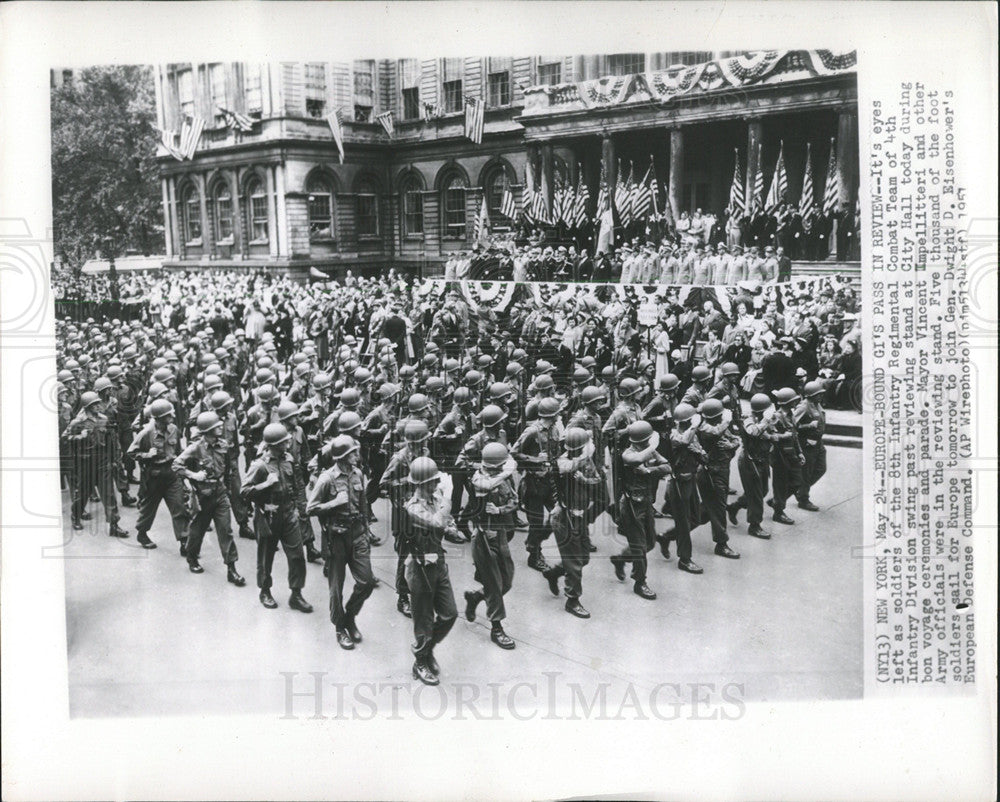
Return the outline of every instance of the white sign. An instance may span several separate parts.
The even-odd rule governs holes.
[[[638,322],[641,326],[650,327],[656,325],[659,315],[659,307],[653,303],[645,303],[637,309]]]

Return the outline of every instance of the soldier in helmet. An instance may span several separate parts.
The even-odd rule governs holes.
[[[136,526],[138,543],[147,549],[156,548],[156,544],[149,539],[148,532],[154,520],[161,500],[165,502],[171,517],[175,537],[180,547],[184,548],[189,522],[181,479],[173,469],[173,461],[181,451],[180,432],[174,422],[175,408],[165,399],[159,399],[152,404],[152,420],[133,440],[128,449],[129,456],[140,464],[142,489]]]
[[[506,446],[499,442],[492,442],[483,446],[480,465],[471,477],[470,484],[475,498],[473,520],[475,534],[473,541],[473,559],[476,579],[481,585],[481,589],[466,591],[464,595],[466,603],[465,616],[471,622],[475,620],[478,604],[485,599],[487,617],[491,623],[491,640],[502,649],[515,649],[515,643],[504,631],[502,623],[506,616],[504,596],[511,589],[514,573],[514,564],[510,554],[509,543],[514,531],[513,517],[518,503],[518,494],[514,479],[517,463],[510,457]]]
[[[775,438],[770,421],[764,416],[771,405],[771,400],[766,394],[758,393],[751,397],[751,413],[743,421],[743,444],[737,463],[743,489],[742,495],[727,507],[730,523],[737,525],[739,509],[747,509],[748,534],[761,539],[770,539],[770,534],[762,529],[764,499],[767,493],[769,476],[769,466],[772,448]]]
[[[712,378],[712,373],[710,369],[703,365],[698,365],[692,369],[691,374],[692,383],[685,392],[681,400],[685,403],[697,409],[705,399],[711,386]]]
[[[98,394],[89,390],[80,395],[80,410],[64,430],[63,437],[74,449],[75,458],[73,475],[75,479],[71,512],[73,529],[79,530],[83,528],[81,521],[91,519],[86,507],[92,489],[96,486],[109,526],[109,536],[124,538],[129,536],[118,524],[120,517],[114,489],[108,444],[109,422]]]
[[[821,380],[807,382],[803,389],[803,400],[794,408],[793,415],[798,433],[800,447],[805,460],[802,470],[802,482],[796,495],[799,508],[808,511],[817,511],[818,507],[810,501],[810,490],[826,472],[826,450],[822,440],[825,429],[826,418],[822,403],[826,387]]]
[[[412,420],[406,423],[403,434],[404,443],[392,456],[381,480],[381,485],[389,497],[391,508],[391,529],[397,554],[396,586],[398,611],[411,618],[411,608],[410,595],[405,568],[407,541],[404,535],[403,526],[404,507],[409,489],[409,464],[419,457],[429,457],[428,443],[430,434],[427,423],[421,420]]]
[[[567,423],[567,429],[574,427],[582,429],[590,434],[590,439],[593,449],[593,462],[602,480],[595,489],[595,496],[589,508],[588,525],[593,523],[601,513],[609,509],[611,501],[607,484],[607,477],[605,465],[606,444],[603,429],[604,422],[600,411],[606,407],[607,400],[604,388],[598,385],[589,385],[581,391],[579,407]],[[588,548],[591,552],[596,551],[596,546],[588,539]]]
[[[706,398],[719,400],[730,413],[731,423],[735,432],[739,433],[742,422],[742,410],[739,400],[739,390],[738,383],[740,372],[738,365],[732,362],[725,362],[719,367],[720,378],[708,391]]]
[[[640,419],[641,412],[635,400],[641,390],[641,384],[635,379],[627,377],[621,380],[618,392],[619,402],[603,426],[602,431],[611,451],[612,485],[613,506],[616,518],[618,513],[617,500],[621,499],[622,481],[622,454],[629,447],[628,430],[631,425]]]
[[[311,456],[305,435],[298,423],[299,406],[291,400],[283,400],[278,407],[279,422],[285,427],[289,434],[287,450],[292,459],[294,469],[297,474],[297,517],[308,562],[317,563],[322,560],[322,554],[315,546],[315,535],[306,508],[305,486],[309,475],[309,464]]]
[[[239,537],[253,540],[255,536],[250,525],[250,511],[240,493],[240,479],[238,466],[239,452],[239,424],[233,408],[235,401],[228,391],[218,390],[212,394],[209,400],[212,409],[223,422],[222,438],[226,443],[229,450],[229,471],[226,478],[226,487],[233,513],[239,528]]]
[[[266,425],[261,435],[266,452],[250,465],[241,487],[241,494],[255,505],[254,521],[257,538],[257,582],[261,604],[268,609],[274,609],[278,606],[271,593],[273,560],[280,541],[288,563],[288,579],[290,590],[289,607],[304,613],[311,613],[313,609],[302,596],[306,575],[306,562],[298,520],[299,481],[292,456],[287,452],[290,436],[287,429],[280,422]]]
[[[469,478],[468,472],[456,462],[463,445],[474,429],[472,410],[472,394],[467,387],[457,387],[452,395],[453,407],[442,419],[433,434],[433,454],[438,465],[450,475],[452,484],[450,513],[456,518],[457,527],[467,540],[471,539],[467,518],[460,515],[463,494],[468,484]]]
[[[715,555],[737,560],[740,555],[729,547],[726,526],[726,500],[731,462],[741,443],[731,430],[731,423],[722,402],[717,399],[706,399],[700,406],[701,423],[697,428],[698,439],[706,455],[706,461],[697,479],[703,508],[711,524]]]
[[[644,408],[641,414],[642,419],[650,423],[659,438],[658,452],[669,461],[672,459],[670,444],[670,437],[673,427],[673,412],[677,404],[676,393],[680,383],[678,377],[670,372],[659,378],[656,394]],[[655,494],[654,497],[654,517],[661,517],[669,512],[669,487],[665,489],[663,505],[661,511],[655,510]]]
[[[482,451],[488,443],[499,443],[507,447],[510,442],[504,424],[507,419],[507,413],[497,405],[487,405],[479,414],[480,429],[468,437],[456,459],[456,467],[460,469],[467,475],[471,475],[482,462]],[[471,494],[466,506],[460,516],[468,520],[474,513],[473,498]],[[511,517],[515,527],[524,526],[516,519],[516,513]]]
[[[791,526],[795,522],[784,513],[788,498],[799,493],[802,483],[802,468],[806,460],[801,448],[798,432],[793,412],[794,407],[799,400],[798,394],[790,388],[784,387],[774,392],[777,410],[772,422],[775,435],[775,444],[771,454],[772,481],[773,491],[772,500],[769,502],[773,509],[772,521]]]
[[[327,561],[330,596],[330,619],[336,629],[337,642],[344,650],[350,650],[363,639],[356,623],[356,617],[375,587],[366,522],[367,503],[364,496],[364,479],[358,465],[358,443],[348,435],[338,435],[330,444],[331,467],[320,474],[307,504],[308,514],[319,517],[322,535],[323,553]],[[343,600],[343,589],[347,567],[351,572],[354,582],[352,593],[345,606]]]
[[[550,567],[542,555],[542,544],[549,536],[552,527],[544,521],[546,510],[551,510],[554,502],[554,492],[552,468],[564,435],[563,426],[558,417],[561,405],[554,397],[544,397],[538,403],[538,419],[527,426],[511,448],[511,453],[525,473],[522,484],[524,508],[528,519],[528,531],[525,544],[528,555],[527,565],[541,573]]]
[[[351,387],[346,387],[341,392],[338,406],[329,414],[323,422],[323,430],[325,438],[329,439],[337,436],[340,432],[338,425],[339,417],[346,412],[351,412],[357,414],[363,419],[363,411],[361,405],[361,395],[358,389]]]
[[[625,565],[631,561],[635,593],[644,599],[653,600],[657,595],[647,586],[647,554],[653,547],[656,541],[653,507],[655,489],[660,478],[669,476],[671,471],[670,464],[657,451],[658,439],[649,422],[637,420],[626,429],[629,446],[622,454],[622,500],[619,518],[620,531],[627,538],[628,544],[621,554],[610,557],[616,576],[621,581],[625,581]]]
[[[299,422],[305,432],[312,451],[318,449],[322,435],[321,429],[322,423],[330,412],[330,392],[332,385],[332,380],[329,373],[321,372],[314,375],[311,385],[311,393],[301,405],[300,410]]]
[[[415,641],[413,648],[415,661],[412,671],[413,677],[428,685],[439,685],[440,668],[433,653],[434,648],[443,640],[451,629],[457,616],[457,608],[441,541],[447,534],[458,535],[439,491],[440,474],[434,461],[427,456],[414,458],[409,467],[408,481],[414,492],[405,505],[406,577],[412,601],[412,613]]]
[[[94,390],[99,396],[109,423],[106,433],[106,448],[109,458],[114,484],[119,493],[122,507],[135,507],[136,499],[129,494],[129,484],[123,461],[123,454],[120,447],[118,435],[119,417],[125,414],[124,410],[120,411],[118,405],[118,400],[113,381],[108,376],[101,376],[95,381]]]
[[[551,516],[553,530],[560,553],[560,563],[546,570],[543,575],[548,582],[553,595],[559,596],[558,579],[565,576],[566,611],[577,617],[589,619],[590,615],[580,602],[582,591],[582,570],[588,563],[591,549],[589,527],[606,503],[606,478],[594,462],[595,448],[591,434],[585,429],[571,425],[566,432],[563,451],[556,461],[558,475],[555,479],[556,491],[556,503]]]
[[[692,574],[701,574],[704,570],[692,561],[691,529],[700,523],[701,512],[698,500],[697,481],[699,472],[707,461],[707,456],[699,441],[694,423],[696,410],[688,404],[680,402],[673,411],[674,428],[670,431],[673,477],[668,484],[671,513],[674,520],[674,528],[672,533],[659,539],[663,555],[669,559],[669,541],[676,541],[679,569]]]
[[[280,395],[276,387],[269,383],[259,386],[255,393],[258,402],[248,409],[244,422],[243,432],[245,461],[247,468],[256,459],[261,442],[264,428],[272,423],[279,423],[277,408],[280,401]]]
[[[378,497],[379,483],[387,463],[387,455],[382,449],[382,443],[396,422],[398,414],[397,401],[400,390],[398,385],[387,382],[380,386],[378,393],[380,403],[373,408],[363,420],[360,433],[362,466],[369,478],[366,495],[369,505],[374,504]]]
[[[205,572],[199,561],[201,545],[209,523],[214,523],[222,558],[227,567],[227,581],[237,586],[243,586],[245,581],[236,570],[238,555],[237,548],[231,532],[231,509],[226,488],[226,479],[231,469],[229,444],[222,438],[223,422],[215,412],[202,412],[195,423],[200,436],[186,447],[173,461],[173,469],[175,473],[188,479],[191,485],[196,506],[196,512],[191,522],[184,551],[190,571],[197,574]]]

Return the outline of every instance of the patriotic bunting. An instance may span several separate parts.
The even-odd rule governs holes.
[[[218,109],[223,115],[227,126],[235,131],[248,132],[252,130],[255,121],[250,117],[242,113],[230,110],[220,106]]]
[[[482,143],[484,128],[484,118],[485,104],[483,100],[469,96],[465,96],[465,136],[478,145]]]
[[[330,114],[326,118],[338,150],[340,163],[344,164],[344,143],[343,130],[340,118],[340,109],[336,109]]]
[[[377,116],[376,118],[383,128],[390,139],[394,136],[393,111],[387,111]]]
[[[518,217],[518,211],[514,196],[509,185],[505,180],[500,209],[501,214],[512,221],[516,221]]]
[[[163,146],[173,158],[179,161],[183,161],[185,157],[177,147],[176,142],[177,137],[176,132],[160,129],[160,141]]]
[[[192,159],[197,148],[201,134],[205,126],[204,119],[197,117],[185,118],[181,129],[179,150],[185,159]]]

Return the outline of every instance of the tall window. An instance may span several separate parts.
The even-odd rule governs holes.
[[[245,65],[244,84],[244,96],[247,115],[260,118],[262,112],[262,84],[261,65],[257,63],[249,63]]]
[[[464,238],[466,233],[466,182],[461,176],[453,176],[445,184],[443,203],[445,226],[444,236],[452,238]]]
[[[330,239],[334,238],[333,207],[333,195],[331,186],[319,175],[313,175],[307,185],[310,237],[311,241]]]
[[[506,71],[490,73],[488,77],[489,103],[492,106],[508,106],[511,102],[511,92],[510,73]]]
[[[218,127],[225,124],[225,115],[220,111],[220,107],[227,107],[226,88],[226,78],[225,65],[221,64],[212,64],[209,68],[211,102],[215,125]]]
[[[247,202],[247,215],[249,224],[250,242],[266,242],[268,238],[268,209],[267,198],[263,184],[259,178],[253,178],[247,186],[246,192]]]
[[[194,87],[192,70],[188,68],[177,73],[177,86],[181,117],[182,119],[186,116],[193,116],[194,112]]]
[[[326,83],[326,65],[322,63],[305,63],[305,102],[307,115],[314,118],[322,118],[325,112],[327,88]]]
[[[202,234],[200,208],[200,199],[194,186],[189,185],[183,192],[181,198],[181,211],[182,215],[185,241],[189,243],[200,241]]]
[[[354,118],[356,122],[373,122],[373,112],[375,104],[375,60],[359,60],[353,62],[354,86],[354,103],[355,113]]]
[[[410,88],[406,88],[402,90],[403,109],[403,119],[410,120],[419,119],[420,115],[420,100],[419,87],[414,87]]]
[[[229,186],[225,183],[220,183],[216,189],[213,199],[216,241],[221,242],[231,241],[233,236],[232,197]]]
[[[399,61],[399,70],[402,105],[402,119],[411,120],[420,118],[420,65],[418,59],[404,59]]]
[[[420,183],[416,177],[410,176],[404,183],[401,190],[404,230],[404,234],[408,236],[424,235],[423,213],[423,196]]]
[[[645,56],[641,53],[626,53],[624,54],[614,54],[608,56],[608,70],[611,75],[622,76],[645,72]]]
[[[356,221],[357,233],[359,237],[377,237],[379,232],[378,217],[378,196],[376,188],[370,180],[363,180],[357,185],[356,194],[356,207],[357,217]]]
[[[464,110],[463,81],[463,58],[447,58],[442,60],[442,95],[445,114]]]
[[[541,85],[555,85],[562,82],[562,64],[558,62],[552,62],[550,63],[540,63],[538,66],[538,83]]]
[[[491,223],[498,223],[502,226],[506,225],[508,219],[500,213],[504,190],[506,183],[506,175],[503,166],[496,166],[489,171],[484,178],[483,185],[489,215]]]

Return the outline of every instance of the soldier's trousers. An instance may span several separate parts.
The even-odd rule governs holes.
[[[647,574],[647,554],[655,544],[655,525],[651,499],[635,500],[626,495],[619,500],[619,531],[627,538],[628,544],[619,556],[632,564],[632,579],[638,582],[644,581]]]
[[[681,562],[691,561],[692,552],[691,529],[700,522],[701,515],[695,474],[676,474],[668,480],[667,491],[669,495],[671,512],[674,522],[674,528],[669,538],[676,543],[677,555]]]
[[[209,524],[213,522],[223,562],[228,565],[234,565],[238,558],[237,548],[232,535],[231,508],[225,487],[220,481],[208,494],[197,493],[198,510],[192,519],[188,531],[186,552],[189,564],[195,563],[199,560],[202,543]]]
[[[134,460],[128,453],[128,449],[131,444],[134,435],[130,427],[126,429],[119,429],[117,433],[123,471],[126,478],[134,472],[136,464]]]
[[[468,525],[468,509],[462,507],[462,501],[463,495],[468,488],[468,477],[466,472],[462,471],[448,471],[452,484],[450,503],[450,512],[458,526]],[[470,492],[468,495],[471,500],[472,495]]]
[[[246,501],[240,493],[241,483],[239,473],[237,466],[237,459],[238,455],[234,454],[233,457],[232,468],[226,478],[227,488],[233,514],[238,526],[242,528],[248,526],[250,521],[250,511],[249,506]]]
[[[188,536],[189,518],[184,496],[183,484],[179,476],[172,471],[168,465],[142,471],[140,485],[141,491],[138,506],[137,533],[148,533],[154,520],[161,501],[165,502],[171,517],[175,539],[180,542]]]
[[[374,589],[375,585],[370,558],[370,545],[364,525],[359,519],[344,527],[322,526],[323,552],[329,559],[328,585],[330,593],[329,608],[331,621],[338,629],[344,626],[345,621],[354,619]],[[346,571],[349,567],[355,586],[346,604],[342,601]]]
[[[734,503],[734,508],[747,510],[747,523],[753,525],[759,525],[763,519],[763,509],[764,499],[767,495],[769,479],[769,467],[767,462],[757,462],[752,460],[744,454],[740,454],[737,465],[744,493]]]
[[[529,554],[541,550],[541,545],[549,536],[551,532],[551,526],[545,521],[546,509],[551,509],[550,502],[550,479],[546,474],[525,473],[523,482],[524,488],[524,508],[528,524],[525,546]]]
[[[707,465],[700,471],[698,478],[698,484],[704,514],[711,525],[713,543],[720,545],[728,543],[726,508],[728,493],[728,476],[729,470],[728,465],[723,466]]]
[[[77,520],[84,511],[89,500],[92,489],[96,487],[105,512],[108,523],[117,523],[120,519],[119,509],[114,489],[111,464],[106,453],[93,453],[79,455],[74,459],[72,517]]]
[[[553,516],[552,529],[560,553],[561,563],[556,568],[557,573],[565,577],[565,594],[571,599],[579,599],[582,594],[582,570],[589,562],[590,557],[589,546],[590,541],[588,528],[587,517],[571,514],[561,507]]]
[[[397,554],[397,559],[395,577],[395,587],[397,595],[402,598],[408,597],[410,592],[405,568],[406,559],[408,555],[408,550],[401,530],[402,526],[402,503],[396,500],[401,497],[393,490],[390,494],[392,536],[394,541],[394,549]]]
[[[814,445],[802,444],[802,450],[806,461],[802,469],[802,483],[796,495],[797,499],[800,503],[810,501],[810,490],[827,471],[826,448],[821,442]]]
[[[426,657],[438,643],[444,639],[453,626],[457,616],[457,609],[447,565],[440,557],[436,562],[421,565],[413,558],[407,563],[406,577],[410,591],[410,598],[415,641],[412,648],[418,659]]]
[[[472,553],[476,578],[483,586],[483,594],[486,604],[487,618],[491,621],[502,621],[506,616],[503,597],[511,589],[515,569],[509,548],[507,528],[476,528],[472,544]]]
[[[775,450],[771,456],[773,495],[773,509],[776,514],[784,511],[788,498],[796,494],[802,485],[802,467],[799,463],[795,454],[784,454]]]
[[[272,585],[272,570],[275,555],[280,542],[288,564],[288,583],[291,590],[300,590],[304,587],[306,575],[306,563],[297,514],[293,504],[280,504],[276,511],[269,513],[258,507],[254,515],[254,525],[257,541],[257,586],[262,590],[269,590]]]

